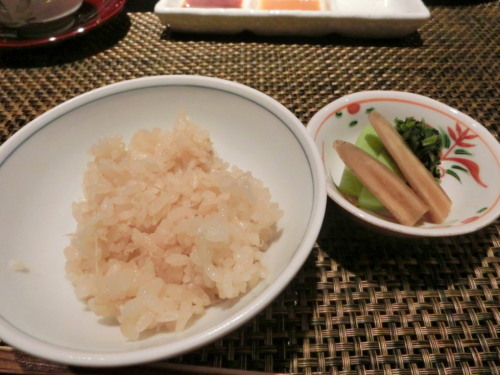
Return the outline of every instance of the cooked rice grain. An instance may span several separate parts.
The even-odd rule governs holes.
[[[172,132],[158,129],[137,131],[127,147],[120,137],[104,139],[90,149],[93,160],[89,163],[85,172],[83,185],[84,199],[72,207],[78,225],[69,245],[65,250],[67,275],[75,287],[76,295],[87,303],[90,309],[99,316],[116,318],[124,335],[130,339],[138,339],[143,332],[162,329],[179,331],[184,329],[193,316],[204,314],[205,308],[223,299],[235,298],[245,293],[266,276],[267,269],[258,261],[269,244],[277,235],[276,224],[282,214],[277,204],[272,202],[268,189],[248,172],[230,166],[215,155],[207,132],[200,129],[183,117],[177,121]]]

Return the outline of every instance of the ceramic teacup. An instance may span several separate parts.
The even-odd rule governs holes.
[[[12,28],[20,28],[33,25],[50,23],[64,18],[76,12],[82,4],[83,0],[0,0],[0,25]]]

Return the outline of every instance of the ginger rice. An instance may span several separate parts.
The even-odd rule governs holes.
[[[84,174],[83,199],[72,206],[77,226],[65,251],[67,276],[74,286],[77,297],[85,301],[90,309],[99,316],[116,318],[123,334],[130,339],[139,339],[144,332],[153,333],[160,330],[181,331],[197,316],[202,315],[207,307],[225,299],[233,299],[247,292],[266,276],[267,269],[259,262],[262,254],[277,234],[277,222],[283,214],[277,204],[272,202],[269,190],[250,173],[228,164],[216,156],[208,133],[194,125],[185,117],[180,117],[171,131],[156,129],[138,131],[127,146],[119,136],[103,139],[89,150],[92,157]]]

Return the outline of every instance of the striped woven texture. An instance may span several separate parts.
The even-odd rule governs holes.
[[[169,361],[175,363],[298,374],[390,375],[500,374],[500,220],[472,234],[448,239],[399,239],[374,233],[348,218],[339,207],[329,201],[323,229],[307,262],[284,292],[255,318],[230,334],[204,347]],[[375,89],[408,91],[428,96],[460,109],[487,127],[499,139],[500,129],[499,100],[500,44],[500,14],[498,2],[444,2],[429,5],[433,17],[419,32],[398,40],[361,40],[332,36],[317,38],[263,37],[247,34],[230,36],[175,34],[164,28],[153,13],[124,12],[86,35],[52,47],[28,50],[0,51],[0,144],[31,120],[58,104],[78,95],[108,84],[128,79],[161,74],[196,74],[232,80],[262,91],[285,105],[305,124],[322,106],[348,93]],[[23,355],[14,351],[22,364]],[[11,350],[4,342],[0,349]]]

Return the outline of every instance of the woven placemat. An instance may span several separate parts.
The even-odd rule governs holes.
[[[472,234],[448,239],[396,239],[373,233],[350,219],[330,201],[322,231],[308,261],[287,289],[265,310],[238,330],[200,349],[169,361],[176,363],[292,373],[357,375],[364,374],[499,374],[500,338],[500,221]],[[321,107],[345,94],[372,89],[408,91],[428,96],[460,109],[484,125],[498,138],[500,133],[499,51],[500,39],[500,13],[497,2],[476,2],[471,5],[431,7],[432,19],[416,33],[399,40],[358,40],[334,36],[315,38],[265,38],[248,34],[229,36],[176,34],[166,30],[153,13],[123,13],[87,35],[49,48],[0,52],[0,143],[43,112],[73,97],[98,87],[127,79],[160,74],[195,74],[223,78],[246,84],[271,96],[286,106],[305,124]]]

